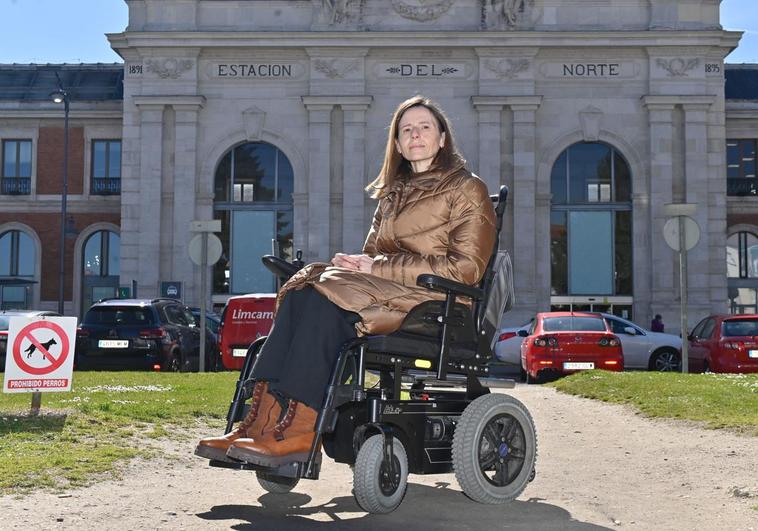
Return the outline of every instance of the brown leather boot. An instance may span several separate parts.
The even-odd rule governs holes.
[[[281,407],[276,399],[268,391],[268,382],[256,382],[253,390],[253,394],[249,412],[243,421],[232,431],[222,436],[206,438],[199,441],[194,453],[199,456],[211,459],[232,462],[226,455],[229,446],[235,441],[241,438],[257,439],[274,428],[278,421],[281,411]]]
[[[273,467],[293,462],[307,462],[308,455],[315,436],[315,428],[318,412],[302,403],[289,399],[287,412],[282,420],[269,432],[257,439],[247,438],[239,438],[230,445],[227,456],[236,460],[268,467]]]

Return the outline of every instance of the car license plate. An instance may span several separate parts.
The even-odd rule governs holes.
[[[749,350],[748,352],[748,356],[751,358],[758,358],[758,350]]]
[[[589,370],[595,368],[594,362],[564,362],[563,367],[566,370]]]
[[[236,348],[232,350],[232,356],[235,357],[246,357],[248,349]]]
[[[129,344],[128,340],[98,340],[98,348],[128,348]]]

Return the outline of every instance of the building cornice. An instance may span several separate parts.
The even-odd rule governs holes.
[[[597,47],[704,46],[734,48],[738,45],[742,32],[716,30],[700,31],[653,31],[554,31],[496,32],[446,31],[410,32],[406,31],[390,32],[283,32],[188,31],[132,32],[106,34],[114,50],[128,50],[135,47],[160,48],[274,47],[283,48],[324,47],[336,48],[363,47],[389,47],[442,46],[450,48],[493,47],[511,48],[516,47],[569,47],[578,48]]]
[[[200,108],[204,106],[206,100],[204,96],[162,95],[151,95],[147,96],[136,96],[132,98],[133,103],[138,106],[164,106],[168,105],[175,106],[182,106]]]

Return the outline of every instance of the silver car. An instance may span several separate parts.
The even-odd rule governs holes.
[[[670,334],[653,332],[642,328],[627,320],[614,315],[602,313],[612,330],[621,340],[624,357],[624,368],[663,371],[680,371],[682,341],[680,337]],[[497,359],[504,363],[520,366],[520,349],[523,338],[518,335],[519,330],[528,330],[531,326],[532,320],[519,327],[508,327],[500,330],[498,341],[495,347],[495,354]]]
[[[663,371],[680,371],[682,339],[675,335],[648,331],[629,321],[614,315],[602,313],[602,316],[606,319],[612,330],[621,340],[624,358],[624,368]]]

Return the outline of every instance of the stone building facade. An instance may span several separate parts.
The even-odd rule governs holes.
[[[390,115],[399,102],[419,92],[438,100],[451,118],[459,148],[493,193],[505,183],[512,191],[502,242],[514,257],[517,302],[507,321],[521,324],[537,311],[552,308],[610,310],[645,324],[658,312],[673,330],[678,316],[678,268],[676,255],[662,239],[665,203],[694,202],[702,241],[689,253],[690,317],[728,310],[731,291],[724,251],[733,232],[757,231],[755,197],[727,197],[727,139],[758,137],[755,102],[725,100],[724,57],[738,45],[740,35],[719,26],[719,0],[382,0],[217,1],[203,0],[127,0],[130,23],[123,33],[107,35],[112,47],[124,60],[123,104],[121,117],[120,285],[136,281],[140,296],[158,296],[161,281],[182,281],[185,301],[198,304],[200,272],[187,257],[191,220],[221,219],[224,254],[213,270],[213,287],[207,295],[217,305],[234,293],[273,290],[273,282],[255,258],[271,250],[273,238],[284,257],[301,248],[306,261],[327,260],[337,251],[358,252],[376,206],[363,190],[380,169]]]
[[[197,299],[198,272],[186,258],[190,220],[216,218],[219,198],[214,198],[217,167],[228,151],[244,143],[266,142],[281,151],[291,164],[293,176],[292,213],[294,247],[303,249],[307,260],[326,260],[336,251],[358,251],[374,207],[361,191],[379,169],[388,120],[398,102],[419,92],[438,100],[452,118],[462,151],[493,192],[504,183],[511,187],[513,200],[503,238],[514,257],[518,302],[512,317],[516,322],[551,306],[611,306],[645,323],[654,311],[675,318],[678,280],[675,256],[660,235],[665,220],[664,203],[695,202],[703,242],[689,254],[691,315],[726,310],[726,218],[724,58],[738,43],[739,34],[720,28],[718,0],[655,1],[609,0],[594,2],[542,0],[508,1],[277,1],[129,0],[130,22],[125,33],[108,35],[112,46],[125,60],[123,154],[121,276],[135,279],[150,293],[166,275],[187,280],[191,299]],[[608,147],[614,170],[630,184],[607,182],[607,175],[566,174],[569,181],[579,179],[578,193],[555,205],[556,162],[571,146],[579,146],[573,160],[592,157],[592,144]],[[234,267],[236,235],[244,230],[252,241],[258,228],[232,216],[228,250]],[[620,237],[630,239],[631,252],[618,250]],[[567,278],[559,290],[550,277],[559,274]],[[620,275],[630,277],[623,288],[617,280]],[[624,198],[615,195],[624,186]]]

